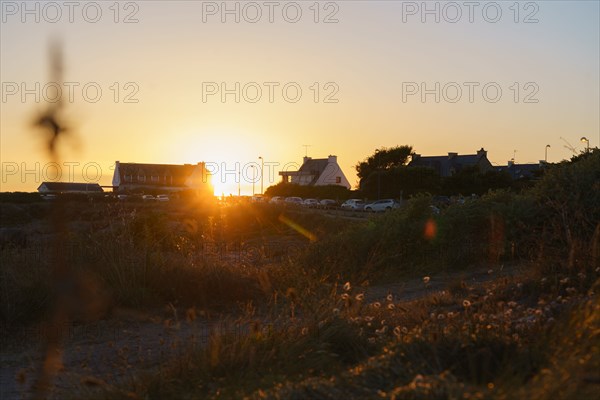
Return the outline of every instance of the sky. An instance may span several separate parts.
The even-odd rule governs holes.
[[[115,161],[176,164],[208,162],[214,173],[215,194],[238,193],[238,170],[242,195],[260,191],[260,156],[264,162],[263,188],[279,182],[278,170],[299,168],[304,154],[318,159],[334,154],[351,184],[358,184],[354,165],[379,148],[410,144],[421,155],[472,154],[484,147],[492,164],[504,165],[513,157],[517,163],[537,162],[545,158],[556,163],[587,147],[579,138],[586,137],[593,148],[600,145],[600,9],[598,1],[480,1],[468,2],[426,1],[256,1],[164,1],[29,2],[1,0],[0,5],[0,154],[2,166],[1,191],[35,191],[44,180],[84,181],[110,185]],[[52,164],[31,121],[58,98],[64,103],[63,119],[71,134],[60,145],[59,164]],[[53,40],[61,42],[64,56],[63,82],[54,82],[50,74],[48,47]]]

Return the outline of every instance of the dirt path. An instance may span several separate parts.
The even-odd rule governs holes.
[[[201,317],[189,320],[171,311],[156,310],[151,313],[129,312],[118,312],[108,320],[85,324],[70,324],[66,330],[62,366],[55,382],[55,389],[50,397],[59,399],[74,386],[82,384],[92,386],[106,383],[113,384],[127,382],[142,371],[159,373],[162,364],[200,346],[206,345],[211,332],[216,329],[234,329],[242,333],[246,328],[235,324],[225,327],[220,318],[205,319]],[[3,336],[1,349],[0,400],[31,398],[33,384],[43,360],[41,343],[47,331],[41,328],[29,328]],[[427,283],[421,278],[370,287],[364,292],[368,301],[382,300],[391,293],[397,301],[411,301],[447,289],[451,283],[463,281],[471,286],[518,273],[520,269],[513,267],[493,270],[482,269],[431,276]]]

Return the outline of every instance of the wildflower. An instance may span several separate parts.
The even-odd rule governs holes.
[[[303,327],[301,331],[301,335],[305,336],[307,335],[309,331],[307,327]]]
[[[349,295],[347,293],[343,293],[341,296],[342,299],[346,301],[347,300],[349,299]]]
[[[364,299],[364,293],[359,293],[361,294],[356,295],[355,299],[358,301],[363,301]]]
[[[365,316],[364,319],[367,322],[371,322],[374,318],[371,316]]]
[[[349,291],[351,289],[351,285],[350,282],[346,282],[343,287],[343,288],[345,291]]]
[[[560,280],[561,285],[562,284],[566,284],[569,280],[569,279],[570,278],[566,277]]]
[[[377,333],[375,334],[381,335],[385,334],[385,333],[387,330],[387,326],[383,326],[382,328],[375,331]]]
[[[506,304],[511,308],[515,308],[517,305],[518,304],[514,301],[511,301]]]
[[[398,326],[396,326],[393,331],[394,335],[399,336],[400,336],[401,332],[401,328]]]
[[[443,314],[438,314],[437,318],[438,320],[442,320],[445,319],[445,315]]]
[[[390,302],[393,301],[393,297],[392,294],[388,294],[386,298],[386,300]]]
[[[334,315],[337,315],[335,316],[339,315],[340,311],[338,308],[334,308],[332,311]]]
[[[373,302],[373,307],[378,308],[382,307],[381,306],[381,303],[377,302],[375,302],[374,304]]]
[[[425,276],[424,278],[423,276],[423,280],[424,284],[428,284],[430,282],[430,278],[429,276]]]
[[[395,309],[395,305],[393,303],[389,303],[391,304],[388,304],[387,308],[390,310],[394,310]]]
[[[471,306],[471,302],[470,301],[465,299],[464,301],[463,299],[463,304],[462,302],[463,307],[467,308]]]
[[[408,329],[406,327],[402,327],[401,330],[402,333],[406,334],[408,333]]]

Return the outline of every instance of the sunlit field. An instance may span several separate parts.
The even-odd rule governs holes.
[[[600,385],[600,307],[598,302],[600,241],[600,152],[593,151],[552,167],[533,187],[518,194],[501,190],[433,212],[430,197],[417,195],[399,209],[382,215],[348,213],[255,202],[200,199],[189,193],[162,203],[85,196],[43,201],[37,194],[3,194],[1,203],[3,236],[1,277],[3,342],[2,388],[12,398],[38,393],[51,398],[371,398],[415,399],[484,398],[593,399]],[[55,201],[62,202],[61,220],[65,230],[57,241]],[[58,280],[52,263],[67,263],[70,272]],[[40,342],[56,343],[55,354],[40,352]],[[37,387],[44,376],[49,386]]]

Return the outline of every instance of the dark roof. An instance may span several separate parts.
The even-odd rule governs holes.
[[[195,170],[196,165],[188,164],[182,165],[160,164],[123,163],[122,163],[119,163],[119,172],[121,184],[126,184],[130,183],[137,184],[163,186],[185,186],[187,180]],[[131,181],[126,181],[125,176],[131,176]],[[152,180],[152,177],[157,177],[157,180]],[[144,176],[143,180],[137,179]]]
[[[482,158],[487,156],[484,154],[471,154],[473,155],[433,156],[423,156],[413,157],[413,159],[409,165],[413,166],[430,167],[437,171],[440,176],[447,176],[452,175],[453,172],[458,171],[465,167],[473,166],[477,166]]]
[[[301,173],[308,173],[314,177],[310,184],[314,184],[325,170],[328,164],[328,159],[326,158],[324,159],[310,159],[305,161],[298,171]]]
[[[537,171],[541,169],[539,162],[534,164],[514,164],[506,166],[502,166],[496,167],[496,171],[505,171],[514,179],[531,178],[535,177]]]
[[[39,192],[43,185],[48,191],[55,192],[103,192],[103,190],[98,183],[82,183],[60,182],[43,182],[38,188]]]

